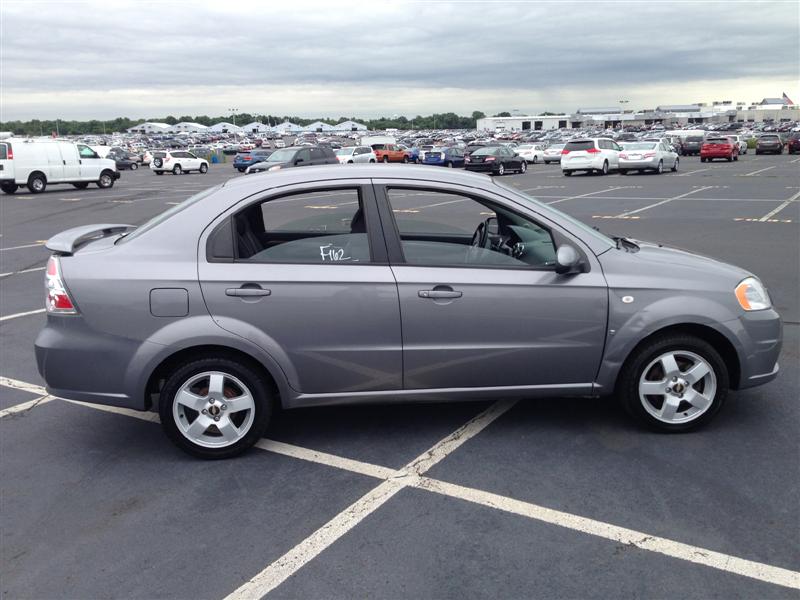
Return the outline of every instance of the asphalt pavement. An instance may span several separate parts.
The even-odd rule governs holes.
[[[736,162],[701,163],[697,157],[683,157],[678,173],[563,177],[557,165],[531,165],[526,175],[507,175],[500,180],[607,232],[684,248],[750,269],[766,283],[786,327],[781,376],[768,385],[732,394],[713,424],[690,435],[660,435],[641,430],[612,400],[551,399],[518,402],[336,407],[280,412],[259,446],[236,460],[206,463],[187,457],[165,438],[154,414],[107,410],[46,397],[33,357],[33,341],[43,322],[45,239],[66,228],[93,223],[141,223],[193,194],[239,175],[229,164],[212,165],[207,175],[155,176],[147,169],[124,173],[112,190],[50,186],[44,194],[0,195],[0,592],[3,598],[209,598],[274,596],[283,598],[528,597],[798,598],[800,594],[800,436],[800,157],[747,155]]]

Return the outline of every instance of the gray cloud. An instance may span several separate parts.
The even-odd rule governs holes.
[[[352,114],[370,115],[408,106],[408,97],[396,103],[388,92],[417,95],[415,114],[450,108],[438,104],[460,94],[456,90],[442,96],[441,89],[459,90],[465,105],[490,111],[495,106],[509,108],[509,93],[520,108],[575,109],[562,103],[580,100],[582,105],[615,104],[619,97],[633,97],[642,102],[690,101],[708,97],[750,101],[756,97],[728,98],[731,93],[780,94],[771,84],[798,80],[800,7],[796,2],[738,3],[701,2],[652,5],[648,3],[308,3],[287,6],[270,3],[233,4],[192,2],[140,3],[6,2],[2,4],[3,115],[5,119],[44,116],[100,116],[153,114],[149,106],[160,93],[171,103],[155,114],[209,112],[233,105],[261,113],[271,109],[261,104],[258,91],[270,90],[269,101],[275,112],[292,112],[292,106],[308,107],[316,89],[324,99],[340,91],[353,97]],[[650,98],[644,89],[691,91],[693,81],[698,85],[693,98]],[[359,105],[357,95],[346,91],[370,90],[364,94],[381,105]],[[41,115],[47,104],[42,94],[50,94],[52,106]],[[488,106],[468,102],[470,97],[493,104]],[[327,106],[320,106],[311,113],[328,114]],[[87,107],[81,100],[95,97],[97,102]],[[754,90],[760,80],[764,90]]]

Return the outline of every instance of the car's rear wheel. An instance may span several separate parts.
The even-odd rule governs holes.
[[[607,175],[609,171],[609,166],[608,161],[604,161],[602,168],[600,171],[601,176],[602,175]]]
[[[180,164],[177,164],[173,167],[172,171],[173,175],[180,175],[182,172],[182,168]]]
[[[383,158],[383,162],[385,163],[389,163],[389,158],[388,156],[384,156]]]
[[[572,171],[566,170],[564,170],[563,173],[564,176],[572,176]]]
[[[27,184],[28,189],[31,193],[36,194],[44,192],[48,183],[44,174],[40,172],[35,172],[30,175]]]
[[[453,163],[450,161],[448,161],[445,166],[448,168],[453,168]]]
[[[206,174],[208,170],[208,166],[206,163],[202,163],[199,168],[199,172],[202,174]]]
[[[505,173],[505,166],[501,163],[498,167],[496,173],[499,176],[503,176]]]
[[[137,170],[138,168],[138,164],[134,162],[135,163],[131,163],[130,168],[132,170]]]
[[[738,154],[734,154],[733,157],[733,161],[738,161]]]
[[[628,170],[626,169],[620,169],[619,172],[620,175],[626,175],[628,174]]]
[[[237,169],[240,173],[244,173],[246,169],[247,168],[239,167]]]
[[[156,175],[163,176],[163,171],[154,171]]]
[[[13,182],[5,182],[0,184],[0,188],[4,193],[9,194],[15,194],[19,186]]]
[[[679,167],[679,159],[676,157],[675,161],[671,169],[672,172],[677,172]]]
[[[408,156],[404,156],[403,159],[403,163],[408,163],[409,161],[409,160]]]
[[[375,159],[371,159],[370,158],[369,163],[376,163],[376,160]]]
[[[519,172],[522,174],[526,173],[527,169],[527,163],[526,161],[522,161],[519,170]]]
[[[77,189],[86,189],[90,183],[86,182],[80,182],[79,183],[75,183],[71,184]]]
[[[162,425],[167,436],[179,447],[188,453],[200,458],[211,459],[229,458],[239,454],[253,445],[262,437],[270,420],[273,400],[267,383],[262,375],[249,365],[226,357],[207,357],[185,362],[179,365],[168,375],[161,393],[159,411]]]
[[[617,392],[626,410],[649,427],[663,432],[679,432],[691,430],[711,420],[724,403],[729,387],[729,377],[727,367],[719,354],[711,344],[694,336],[682,334],[665,334],[647,342],[635,350],[626,362],[620,375]]]
[[[107,171],[103,171],[100,176],[97,182],[97,187],[103,189],[107,189],[113,187],[114,183],[114,178],[111,172]]]
[[[656,169],[656,173],[658,174],[662,174],[663,172],[663,161],[659,161],[659,162]]]

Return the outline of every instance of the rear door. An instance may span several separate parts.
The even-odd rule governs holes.
[[[80,159],[76,145],[72,143],[60,143],[59,146],[64,165],[64,180],[72,182],[81,180]]]
[[[13,148],[10,142],[0,142],[0,180],[6,180],[10,181],[15,179],[13,159]]]
[[[551,387],[565,386],[589,392],[601,359],[606,330],[607,294],[605,280],[595,260],[589,272],[566,277],[554,273],[555,239],[565,235],[551,224],[527,214],[503,208],[497,196],[458,186],[436,184],[402,185],[386,180],[376,181],[383,223],[390,223],[386,234],[392,267],[398,286],[402,319],[404,389],[465,388],[491,388],[535,386]]]
[[[257,343],[281,364],[293,388],[306,394],[369,392],[402,388],[402,352],[397,287],[388,262],[371,184],[368,180],[343,180],[335,183],[284,187],[256,199],[248,199],[218,218],[200,240],[199,273],[204,300],[217,323],[224,329]],[[216,235],[228,235],[234,241],[226,247],[230,256],[221,256],[214,241]],[[213,239],[206,254],[208,237]]]

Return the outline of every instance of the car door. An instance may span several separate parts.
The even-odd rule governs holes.
[[[44,144],[43,144],[47,161],[47,174],[46,172],[47,181],[52,183],[59,182],[64,180],[64,166],[63,159],[58,146],[59,143],[49,142]]]
[[[305,148],[298,151],[295,156],[293,160],[295,166],[311,166],[311,154],[309,148]]]
[[[212,316],[222,328],[260,345],[280,364],[294,389],[307,394],[371,392],[400,389],[402,381],[402,354],[397,287],[388,260],[369,180],[345,180],[334,183],[289,186],[247,199],[219,217],[201,238],[198,271],[204,299]]]
[[[88,146],[83,144],[77,144],[80,163],[80,179],[84,181],[98,181],[102,169],[101,160],[96,152]]]
[[[392,223],[386,234],[392,268],[398,287],[402,320],[404,389],[539,387],[550,390],[563,386],[589,391],[598,369],[605,338],[608,299],[605,280],[590,251],[552,223],[534,217],[522,207],[491,193],[452,185],[426,183],[403,185],[387,180],[376,181],[383,223]],[[565,277],[555,272],[555,238],[585,249],[590,271]],[[472,244],[483,227],[489,244]],[[510,234],[507,247],[503,247],[503,236]]]
[[[327,163],[327,158],[325,152],[320,148],[310,148],[311,158],[311,165],[322,165]]]
[[[64,181],[75,182],[80,181],[81,177],[80,168],[80,159],[77,148],[74,143],[60,143],[59,146],[64,167]]]
[[[187,162],[188,166],[188,169],[195,170],[199,170],[202,161],[194,154],[190,152],[185,152]]]

